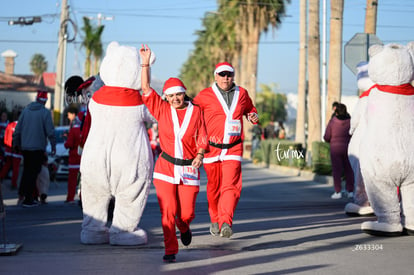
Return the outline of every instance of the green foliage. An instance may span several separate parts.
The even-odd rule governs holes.
[[[198,37],[194,44],[194,49],[189,55],[189,57],[182,67],[179,77],[185,84],[188,89],[188,94],[193,97],[204,88],[210,86],[214,80],[213,76],[214,66],[219,62],[226,61],[232,63],[236,70],[236,80],[239,85],[243,84],[243,79],[252,74],[257,75],[256,71],[246,71],[244,78],[241,72],[250,66],[246,65],[248,59],[257,60],[257,52],[249,52],[248,49],[252,42],[250,37],[245,34],[255,32],[253,36],[259,38],[262,32],[267,32],[269,27],[275,28],[279,27],[282,18],[286,11],[285,6],[291,0],[254,0],[246,2],[240,1],[218,0],[218,11],[207,12],[203,19],[202,25],[202,29],[195,33]]]
[[[30,68],[33,73],[37,76],[41,76],[46,70],[47,72],[48,63],[45,58],[42,54],[34,54],[31,59],[30,64]]]
[[[86,17],[83,17],[84,25],[82,29],[84,33],[84,37],[82,43],[82,47],[84,47],[86,51],[85,70],[85,77],[88,78],[92,72],[91,67],[92,63],[91,58],[94,57],[95,64],[97,64],[103,54],[103,48],[101,40],[101,37],[104,29],[103,25],[96,27],[90,24],[90,19]]]
[[[254,161],[259,162],[263,162],[267,164],[267,165],[271,164],[292,167],[300,168],[300,169],[304,168],[306,163],[305,156],[305,152],[301,145],[302,144],[287,140],[271,139],[261,141],[259,150],[256,151],[254,157]]]
[[[277,88],[277,84],[271,83],[270,85],[260,84],[260,89],[256,95],[256,107],[260,116],[260,120],[262,125],[266,126],[269,121],[286,121],[287,115],[287,98],[285,94],[281,94],[276,92]]]

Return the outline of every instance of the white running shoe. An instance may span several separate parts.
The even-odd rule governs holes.
[[[341,199],[342,197],[342,196],[341,192],[336,192],[332,194],[331,197],[333,199]]]

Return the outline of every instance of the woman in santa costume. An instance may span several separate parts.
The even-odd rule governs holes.
[[[142,46],[140,52],[142,63],[142,73],[141,80],[143,95],[143,101],[151,113],[158,122],[160,142],[162,152],[156,163],[153,177],[161,212],[162,220],[162,226],[164,234],[165,254],[163,258],[164,262],[175,262],[175,256],[178,252],[178,243],[176,235],[176,224],[179,229],[183,245],[187,246],[191,243],[192,235],[189,225],[195,216],[195,205],[200,183],[200,176],[198,168],[202,165],[204,153],[207,148],[207,136],[201,109],[190,102],[184,100],[186,88],[179,78],[171,78],[166,81],[163,89],[163,93],[167,101],[163,100],[149,85],[149,69],[148,65],[152,51],[146,46]]]
[[[207,174],[208,181],[207,186],[207,195],[210,218],[211,221],[210,230],[211,235],[229,238],[233,234],[232,225],[234,212],[240,197],[242,186],[241,163],[243,152],[243,115],[252,123],[257,124],[259,120],[257,112],[247,91],[243,88],[234,84],[234,69],[232,65],[226,62],[217,64],[214,72],[215,82],[212,86],[201,91],[194,99],[194,103],[199,105],[203,110],[206,127],[209,140],[209,151],[206,155],[204,161],[204,168]]]

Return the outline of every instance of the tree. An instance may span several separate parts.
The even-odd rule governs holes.
[[[332,105],[335,101],[339,102],[341,101],[342,71],[342,44],[343,22],[343,18],[344,0],[331,0],[330,38],[329,49],[329,64],[327,92],[326,112],[325,115],[326,118],[330,118],[332,111]],[[326,124],[321,126],[326,127],[330,119],[326,119]]]
[[[319,14],[320,10],[319,5],[319,0],[309,0],[309,23],[308,46],[308,70],[309,84],[308,99],[309,97],[308,106],[308,130],[307,151],[311,153],[313,141],[321,141],[321,120],[320,79],[320,43],[319,20]]]
[[[256,107],[258,111],[260,118],[261,124],[265,126],[270,121],[286,121],[287,115],[287,98],[285,94],[277,93],[276,90],[277,86],[275,83],[269,84],[271,85],[260,84],[260,88],[256,96]]]
[[[103,25],[95,27],[90,24],[89,18],[83,16],[84,26],[81,28],[84,32],[85,36],[82,43],[82,47],[85,47],[86,53],[85,68],[84,73],[85,79],[97,73],[99,69],[99,63],[103,53],[101,38],[104,29]],[[94,58],[94,67],[93,65],[94,70],[92,70],[92,55]]]
[[[296,142],[302,143],[305,148],[306,137],[305,134],[306,108],[306,70],[306,59],[307,45],[306,41],[307,11],[307,0],[300,0],[300,36],[299,61],[298,74],[298,99],[297,110],[296,127],[296,131],[295,138]]]
[[[196,32],[198,38],[195,44],[195,48],[181,69],[180,77],[186,85],[191,96],[195,96],[200,91],[207,86],[211,85],[212,79],[212,72],[216,64],[225,60],[232,62],[235,67],[235,56],[237,56],[238,49],[234,29],[234,24],[229,21],[224,21],[221,13],[207,13],[203,20],[203,25],[204,29]]]
[[[31,72],[33,72],[38,79],[46,70],[47,72],[48,63],[45,58],[42,54],[34,54],[31,59],[30,64],[30,68]]]
[[[239,69],[240,75],[239,81],[241,86],[245,87],[248,91],[251,98],[255,103],[255,97],[257,81],[256,79],[257,71],[258,48],[260,37],[263,32],[267,32],[270,26],[275,30],[281,22],[281,18],[285,13],[285,0],[258,0],[236,1],[227,1],[221,0],[221,5],[219,10],[227,19],[235,22],[235,29],[241,48],[240,65]]]
[[[290,2],[290,0],[269,0],[261,1],[257,0],[239,1],[219,0],[218,12],[208,12],[203,20],[203,25],[204,29],[198,32],[199,37],[195,43],[195,49],[192,53],[187,61],[183,66],[180,76],[190,88],[201,86],[195,83],[212,83],[211,73],[216,63],[224,61],[231,62],[236,69],[236,82],[247,89],[254,102],[255,99],[257,66],[258,46],[260,35],[263,31],[267,32],[269,26],[276,28],[281,22],[281,18],[285,12],[285,2]],[[190,84],[186,82],[188,80]]]
[[[288,0],[257,0],[235,1],[228,1],[222,0],[218,3],[221,3],[219,11],[224,15],[227,20],[235,21],[235,30],[237,35],[237,39],[240,41],[239,64],[238,72],[239,76],[237,81],[242,87],[246,88],[254,104],[255,102],[257,81],[256,77],[257,73],[258,47],[261,34],[268,31],[270,25],[274,30],[280,25],[282,16],[285,14],[285,2],[291,2]],[[244,119],[245,136],[247,141],[251,139],[251,131],[252,125]]]

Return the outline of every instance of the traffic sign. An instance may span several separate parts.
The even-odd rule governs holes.
[[[362,61],[369,61],[368,51],[369,47],[375,44],[383,44],[381,40],[374,34],[362,33],[357,33],[345,44],[344,53],[344,61],[347,66],[356,76],[357,70],[356,66]]]

